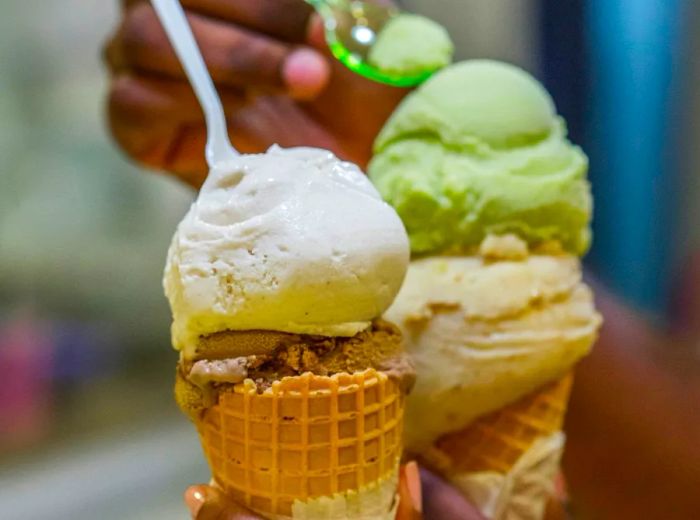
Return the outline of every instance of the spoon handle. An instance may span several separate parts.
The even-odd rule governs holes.
[[[222,104],[182,8],[178,0],[152,0],[153,5],[160,20],[198,98],[204,112],[207,128],[207,140],[205,154],[209,167],[213,167],[216,163],[236,157],[238,154],[231,144],[228,136],[225,116]]]

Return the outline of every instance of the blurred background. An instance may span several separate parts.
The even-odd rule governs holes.
[[[118,3],[92,0],[4,0],[0,28],[0,504],[3,519],[73,518],[132,519],[187,518],[179,497],[187,483],[206,480],[207,473],[192,426],[176,410],[171,391],[176,355],[169,347],[169,314],[159,281],[170,236],[193,197],[193,191],[171,178],[138,170],[127,161],[110,142],[104,123],[103,104],[107,77],[100,62],[101,45],[118,20]],[[700,248],[700,231],[691,224],[700,218],[699,147],[700,110],[698,93],[689,88],[700,75],[699,63],[689,60],[698,44],[691,29],[697,23],[700,7],[689,0],[404,0],[404,7],[431,16],[447,26],[458,46],[457,58],[488,57],[518,63],[544,81],[568,122],[573,139],[589,152],[596,203],[595,244],[587,260],[591,270],[628,302],[662,324],[675,271],[690,251]]]

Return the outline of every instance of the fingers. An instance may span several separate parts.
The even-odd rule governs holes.
[[[314,9],[307,2],[302,0],[181,0],[181,4],[190,12],[198,13],[209,17],[236,24],[290,43],[303,43],[306,39],[307,26]],[[147,0],[122,0],[123,8],[127,10],[137,4],[147,3]]]
[[[189,10],[234,23],[289,42],[301,43],[305,41],[308,21],[313,9],[309,4],[300,0],[238,0],[234,1],[218,0],[183,0],[182,4]]]
[[[194,520],[257,520],[258,517],[252,514],[228,499],[213,482],[211,486],[201,485],[192,486],[185,491],[184,500]],[[420,477],[418,467],[415,462],[411,462],[400,468],[399,492],[400,500],[396,520],[421,520],[421,500]]]
[[[567,520],[569,516],[564,506],[561,501],[553,497],[547,502],[544,513],[544,520]]]
[[[421,516],[421,495],[426,498],[424,510],[426,519],[457,520],[486,520],[483,516],[453,488],[428,471],[421,469],[419,474],[417,463],[412,462],[401,468],[399,485],[400,501],[396,520],[419,520]],[[260,518],[229,500],[220,490],[213,486],[197,485],[187,489],[184,495],[185,502],[190,511],[193,520],[258,520]],[[420,487],[422,481],[423,493],[421,494]]]
[[[196,485],[189,488],[185,491],[184,498],[193,520],[262,520],[262,518],[229,500],[223,493],[214,487],[205,485]]]
[[[203,154],[205,137],[203,117],[195,97],[188,84],[176,81],[127,75],[120,75],[112,81],[108,102],[108,118],[111,132],[117,142],[126,153],[140,163],[153,168],[170,170],[191,184],[198,186],[207,170]],[[244,103],[242,97],[235,92],[225,91],[221,95],[226,106],[233,110]]]
[[[258,35],[242,28],[190,13],[188,19],[213,79],[218,83],[229,86],[252,85],[264,85],[282,87],[280,68],[289,51],[288,47],[272,39]],[[183,70],[153,9],[149,4],[140,4],[129,10],[126,15],[118,37],[122,43],[123,55],[126,66],[132,69],[156,73],[172,78],[184,78]]]
[[[219,85],[267,91],[286,91],[298,97],[312,97],[325,87],[330,73],[329,65],[323,56],[310,48],[296,47],[238,25],[205,16],[189,13],[188,19],[213,79]],[[111,68],[117,72],[126,69],[173,78],[184,79],[184,72],[152,7],[146,3],[140,3],[127,10],[122,23],[117,32],[106,47],[105,56]],[[218,4],[211,0],[204,4]]]
[[[189,511],[192,518],[195,519],[206,499],[206,486],[202,485],[194,485],[187,488],[183,496],[184,501]]]
[[[108,100],[108,110],[110,129],[116,141],[126,153],[140,163],[155,169],[168,170],[195,187],[200,185],[208,170],[204,157],[206,134],[203,116],[196,99],[188,84],[173,80],[127,74],[121,74],[113,79]],[[233,143],[238,150],[245,153],[259,153],[265,151],[273,142],[285,147],[300,146],[316,146],[331,150],[341,157],[350,159],[336,140],[298,105],[288,98],[259,96],[251,100],[234,89],[219,89],[224,106]]]
[[[425,519],[456,520],[486,520],[484,516],[473,506],[455,489],[427,470],[421,468],[420,473],[420,477],[422,485],[423,501],[423,511]]]

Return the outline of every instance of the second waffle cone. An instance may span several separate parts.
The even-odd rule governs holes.
[[[230,390],[220,394],[218,403],[207,410],[197,425],[204,450],[215,480],[233,499],[255,511],[270,517],[291,516],[294,502],[329,496],[360,489],[389,477],[395,472],[401,455],[404,396],[398,382],[379,371],[370,369],[360,372],[321,376],[308,373],[274,382],[271,387],[260,394],[252,381],[237,384]]]
[[[546,385],[517,401],[485,416],[481,417],[464,429],[444,435],[436,441],[437,457],[440,471],[447,474],[486,471],[495,471],[504,474],[508,473],[522,455],[532,446],[536,439],[548,436],[561,430],[574,374],[570,372],[561,379]]]

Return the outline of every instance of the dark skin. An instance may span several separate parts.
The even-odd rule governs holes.
[[[700,518],[700,444],[700,358],[697,351],[700,346],[700,254],[695,254],[679,277],[675,316],[670,331],[655,329],[642,317],[611,296],[603,287],[595,284],[598,306],[606,321],[595,349],[578,367],[566,424],[568,438],[564,461],[564,467],[575,508],[584,518],[617,519],[637,518],[662,519]]]
[[[598,345],[578,369],[567,421],[568,442],[564,462],[574,512],[597,519],[656,518],[700,518],[700,367],[697,354],[700,336],[700,254],[679,277],[678,308],[671,314],[677,317],[670,330],[653,329],[644,318],[614,298],[602,287],[595,287],[599,306],[606,319]],[[364,166],[370,157],[372,140],[406,91],[372,83],[351,73],[330,57],[324,45],[321,27],[302,0],[183,0],[195,33],[221,95],[235,146],[243,152],[263,152],[270,144],[319,146]],[[204,121],[196,100],[150,6],[143,0],[124,1],[122,21],[104,50],[111,78],[107,117],[114,138],[129,156],[146,167],[168,171],[197,188],[207,171],[204,161]],[[470,506],[450,487],[424,472],[423,481],[424,518],[473,518]],[[224,506],[220,518],[229,519]]]
[[[341,157],[364,166],[370,157],[372,140],[406,91],[372,82],[355,75],[330,57],[325,45],[320,21],[312,15],[311,7],[298,0],[183,0],[192,28],[223,101],[234,146],[242,152],[260,152],[275,143],[285,146],[310,145],[329,149]],[[121,22],[105,49],[105,58],[112,77],[108,105],[109,125],[115,140],[134,159],[148,167],[170,171],[193,186],[199,186],[207,171],[203,156],[205,129],[201,110],[151,6],[145,1],[126,1]]]

